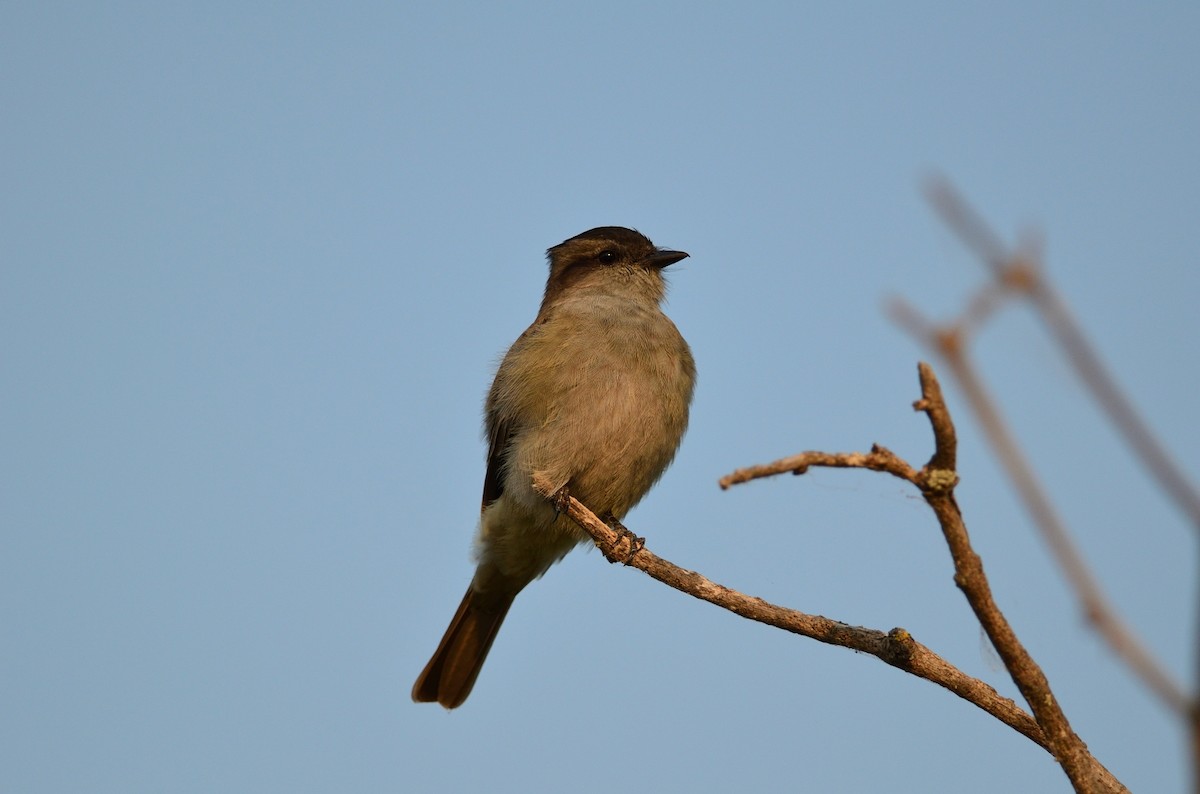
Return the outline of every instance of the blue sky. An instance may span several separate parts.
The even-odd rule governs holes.
[[[479,412],[497,358],[537,312],[549,246],[595,225],[626,224],[692,256],[673,269],[668,311],[692,345],[701,372],[689,432],[674,466],[628,521],[656,553],[732,587],[806,611],[878,629],[900,626],[965,670],[1017,698],[956,588],[938,528],[915,493],[881,474],[825,471],[718,491],[722,473],[805,449],[861,450],[878,441],[919,464],[931,451],[927,425],[910,409],[923,350],[884,316],[884,299],[900,294],[934,317],[952,317],[984,273],[924,204],[920,184],[933,172],[951,177],[1010,240],[1029,229],[1044,235],[1050,274],[1109,363],[1193,480],[1200,468],[1196,405],[1200,105],[1195,4],[783,4],[206,4],[11,4],[0,10],[0,218],[0,396],[0,627],[0,789],[7,791],[866,791],[1066,791],[1067,781],[1045,752],[957,698],[873,660],[750,624],[578,550],[519,597],[468,704],[454,713],[409,702],[409,690],[466,588],[484,464]],[[1164,666],[1189,685],[1194,665],[1195,536],[1120,445],[1027,309],[1006,311],[975,340],[980,364],[1100,580]],[[1187,778],[1181,731],[1088,629],[957,394],[948,388],[961,436],[959,499],[998,598],[1089,747],[1134,791],[1182,791]]]

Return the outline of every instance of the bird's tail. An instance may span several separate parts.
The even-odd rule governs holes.
[[[477,591],[474,581],[467,591],[454,617],[434,654],[414,684],[411,698],[416,702],[437,702],[448,709],[454,709],[464,702],[471,691],[497,633],[520,587],[495,587]]]

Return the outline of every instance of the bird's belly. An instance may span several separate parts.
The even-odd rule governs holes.
[[[611,370],[604,374],[596,373],[586,387],[564,389],[541,424],[529,429],[528,443],[516,446],[528,452],[510,474],[520,473],[523,477],[535,471],[546,473],[553,482],[569,486],[570,493],[599,515],[611,514],[620,518],[644,496],[672,460],[687,425],[686,388],[659,373],[623,373]]]

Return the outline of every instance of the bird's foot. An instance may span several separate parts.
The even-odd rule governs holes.
[[[568,485],[563,485],[559,490],[555,492],[551,499],[554,510],[554,520],[557,521],[561,514],[566,513],[570,498],[570,494]]]
[[[628,566],[639,551],[645,547],[645,538],[637,536],[612,515],[608,515],[604,518],[606,525],[616,533],[617,537],[614,542],[601,550],[606,559],[611,563],[621,563]]]

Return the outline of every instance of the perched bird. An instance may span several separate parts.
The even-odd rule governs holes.
[[[687,257],[688,253],[657,248],[645,235],[623,227],[598,227],[571,238],[547,250],[550,271],[538,316],[505,354],[486,400],[485,429],[489,445],[476,547],[477,568],[468,589],[439,646],[413,686],[412,699],[456,709],[469,695],[496,635],[516,595],[575,546],[591,539],[566,516],[560,514],[531,485],[535,471],[601,516],[619,520],[641,500],[670,464],[686,429],[696,370],[689,347],[671,320],[660,310],[666,287],[662,269]]]

